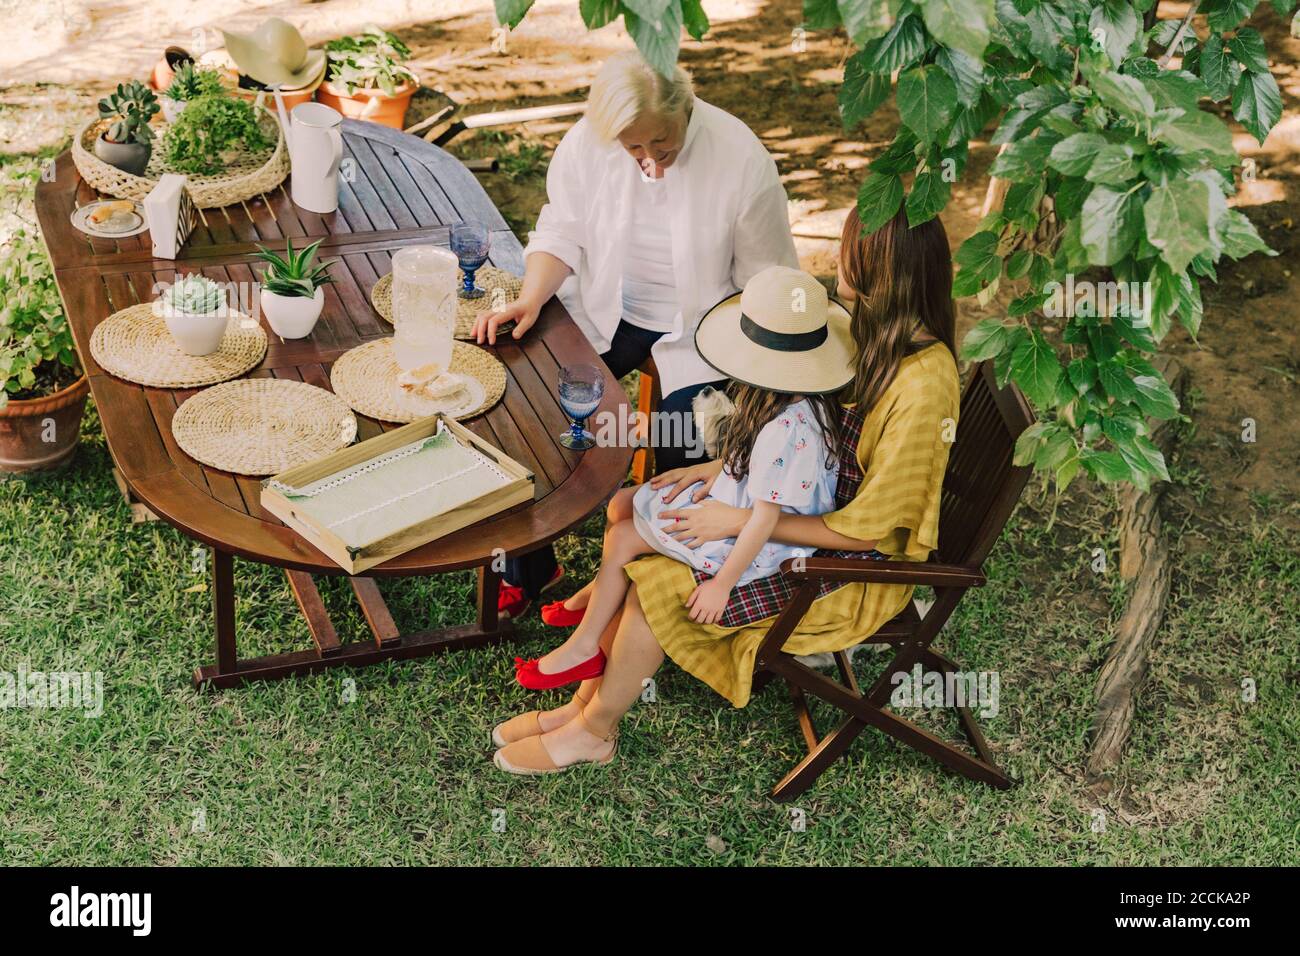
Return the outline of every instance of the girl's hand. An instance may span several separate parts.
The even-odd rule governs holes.
[[[751,514],[750,510],[731,506],[716,500],[710,500],[687,508],[669,509],[661,512],[659,517],[675,521],[674,525],[665,529],[673,538],[691,548],[696,548],[707,542],[737,537]]]
[[[670,470],[653,477],[649,483],[652,488],[658,489],[671,485],[670,489],[664,496],[667,501],[673,501],[680,492],[696,483],[701,483],[693,494],[691,500],[697,502],[703,500],[708,494],[717,478],[722,473],[722,461],[709,461],[698,464]]]
[[[521,298],[498,311],[480,313],[475,322],[473,333],[475,341],[480,344],[484,343],[495,344],[498,327],[514,321],[513,338],[518,339],[537,322],[541,308]]]
[[[731,589],[714,578],[697,586],[685,603],[690,612],[690,619],[701,624],[714,624],[719,620],[730,596]]]

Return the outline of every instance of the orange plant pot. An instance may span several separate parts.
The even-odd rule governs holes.
[[[88,378],[83,375],[77,381],[52,395],[26,400],[10,400],[0,412],[0,472],[23,473],[55,468],[72,457],[79,439],[80,426],[89,391]]]
[[[294,107],[303,103],[312,101],[316,90],[309,88],[298,90],[283,90],[282,95],[286,111],[291,111]],[[273,93],[265,90],[260,91],[241,88],[237,88],[235,91],[239,97],[254,103],[259,96],[263,97],[263,106],[274,114],[276,110],[276,101]]]
[[[410,101],[417,89],[417,84],[408,83],[398,88],[394,95],[390,96],[379,89],[356,89],[350,97],[344,89],[329,82],[323,82],[317,91],[316,100],[337,110],[344,116],[351,119],[367,120],[396,129],[403,129],[406,114]]]

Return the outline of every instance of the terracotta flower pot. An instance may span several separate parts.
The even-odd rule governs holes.
[[[344,88],[325,81],[316,92],[316,100],[335,109],[347,118],[366,120],[397,129],[403,129],[406,113],[411,99],[418,87],[416,83],[408,83],[398,88],[392,97],[378,89],[356,89],[350,97]]]
[[[172,46],[166,48],[163,54],[155,64],[150,77],[150,84],[155,91],[165,91],[170,85],[175,76],[175,71],[186,62],[193,62],[194,58],[189,52],[178,46]]]
[[[25,473],[57,467],[72,457],[78,442],[81,422],[89,390],[88,380],[84,375],[71,385],[49,396],[25,400],[10,400],[0,412],[0,472]]]
[[[274,114],[276,110],[276,103],[272,93],[265,90],[255,90],[241,87],[234,90],[238,96],[256,105],[260,96],[262,100],[262,106]],[[312,101],[316,91],[312,87],[299,90],[282,90],[282,96],[284,101],[286,112],[299,104]]]

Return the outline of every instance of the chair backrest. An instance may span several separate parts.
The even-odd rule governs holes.
[[[958,425],[943,484],[939,526],[939,545],[933,560],[979,568],[1003,530],[1027,482],[1032,468],[1011,463],[1017,437],[1036,420],[1026,401],[1013,383],[998,389],[991,359],[976,366],[962,395]]]

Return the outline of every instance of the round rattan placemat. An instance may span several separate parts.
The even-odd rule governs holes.
[[[144,386],[170,388],[193,388],[237,378],[258,365],[266,353],[268,336],[255,321],[240,313],[233,313],[220,348],[216,352],[203,356],[190,356],[177,346],[162,317],[154,314],[152,303],[143,303],[118,311],[99,324],[92,334],[90,345],[92,355],[101,368],[118,377]]]
[[[405,423],[442,411],[458,419],[474,417],[492,408],[503,396],[506,384],[505,366],[494,356],[482,349],[464,342],[454,342],[450,371],[475,380],[471,383],[475,396],[481,391],[482,399],[469,408],[457,408],[455,400],[440,407],[438,402],[403,400],[396,380],[401,371],[393,356],[391,337],[369,342],[348,351],[335,362],[330,373],[331,384],[336,394],[356,412],[378,420]]]
[[[454,334],[457,339],[468,339],[472,337],[474,323],[480,313],[511,303],[517,299],[522,285],[522,279],[514,274],[489,266],[484,266],[476,272],[476,286],[485,290],[488,294],[476,299],[457,299],[457,320]],[[392,273],[378,279],[371,291],[371,302],[377,313],[388,323],[392,325]],[[498,289],[504,294],[504,299],[496,294]]]
[[[254,377],[223,383],[201,391],[180,405],[172,419],[172,433],[179,447],[198,462],[227,471],[252,476],[270,475],[315,460],[350,444],[357,434],[356,418],[340,398],[321,388],[297,381]]]

